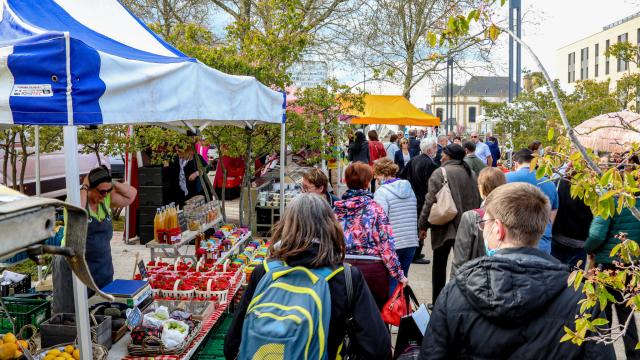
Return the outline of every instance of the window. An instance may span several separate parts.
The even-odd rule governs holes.
[[[436,111],[436,116],[441,120],[443,120],[443,109],[441,108],[437,108]]]
[[[468,108],[470,109],[468,110],[469,114],[468,119],[469,117],[469,123],[475,123],[476,121],[476,107],[473,106]]]
[[[596,79],[599,75],[599,44],[595,44],[594,55],[594,60],[595,58],[594,65],[594,76]]]
[[[610,57],[605,55],[605,75],[608,75],[610,71]],[[606,40],[606,44],[605,49],[607,53],[610,47],[610,40]]]
[[[573,53],[568,54],[568,82],[570,83],[575,82],[575,52]]]
[[[589,47],[581,49],[581,55],[580,74],[580,79],[583,80],[588,79],[589,51]]]
[[[618,59],[617,62],[617,71],[619,72],[626,71],[628,68],[628,62]],[[624,33],[626,34],[619,35],[617,39],[618,42],[627,42],[628,40],[628,33]]]

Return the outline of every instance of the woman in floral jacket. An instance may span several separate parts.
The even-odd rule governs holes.
[[[346,261],[357,267],[363,275],[379,307],[382,308],[389,296],[389,281],[391,276],[405,285],[408,281],[401,268],[395,249],[395,245],[390,222],[382,207],[373,200],[373,194],[367,190],[373,176],[373,171],[369,165],[362,163],[353,163],[345,170],[345,179],[349,190],[343,195],[342,200],[333,203],[337,218],[343,227],[346,245]]]

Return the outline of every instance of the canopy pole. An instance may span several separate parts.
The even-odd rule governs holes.
[[[40,158],[40,136],[39,127],[37,124],[34,128],[35,132],[35,173],[36,181],[35,186],[36,196],[41,196],[41,191]]]
[[[285,123],[284,119],[281,124],[281,131],[280,138],[281,136],[280,147],[280,219],[282,219],[284,215],[285,205],[285,179],[286,153],[286,141],[285,136],[286,134]]]
[[[77,126],[64,126],[64,142],[65,164],[67,197],[67,202],[76,206],[81,207],[79,176],[78,161],[78,153]],[[92,355],[91,332],[89,320],[87,289],[74,273],[72,278],[77,330],[80,351],[83,360],[92,360]]]
[[[131,184],[132,162],[133,157],[131,152],[132,148],[128,146],[127,153],[127,166],[125,178],[125,183]],[[124,240],[125,244],[129,245],[130,235],[130,205],[126,206],[125,223],[125,233]],[[128,130],[128,134],[129,142],[131,142],[131,138],[133,135],[133,125],[129,125]]]

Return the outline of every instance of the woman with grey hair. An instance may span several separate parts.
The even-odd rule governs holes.
[[[258,289],[263,281],[271,281],[271,273],[268,269],[274,267],[274,262],[285,263],[291,267],[303,267],[312,271],[323,270],[337,273],[327,281],[331,300],[331,310],[326,347],[326,353],[329,359],[335,359],[346,333],[347,318],[352,317],[352,330],[349,335],[358,358],[385,359],[390,358],[391,352],[390,336],[379,314],[378,308],[368,288],[360,271],[355,267],[351,267],[352,297],[350,304],[347,300],[346,280],[343,265],[345,254],[345,242],[342,227],[338,223],[329,204],[322,198],[313,194],[301,194],[288,205],[281,221],[275,225],[271,239],[270,256],[266,264],[257,266],[251,275],[250,281],[237,310],[231,327],[225,339],[224,352],[227,359],[237,358],[241,342],[248,339],[242,339],[242,330],[247,320],[247,310]],[[320,323],[323,319],[314,319],[314,323]],[[309,354],[310,358],[319,355]]]

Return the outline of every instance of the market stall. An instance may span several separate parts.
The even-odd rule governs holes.
[[[595,151],[606,153],[623,153],[629,150],[632,144],[640,141],[640,114],[625,110],[618,112],[599,115],[595,117],[585,121],[574,128],[579,140],[585,147],[593,149]]]
[[[112,124],[163,124],[167,126],[185,126],[197,133],[199,128],[213,123],[252,127],[259,123],[279,124],[284,135],[284,96],[250,77],[226,75],[186,56],[159,38],[116,1],[101,1],[43,0],[35,2],[8,0],[3,2],[0,38],[0,125],[64,125],[66,183],[69,203],[80,205],[77,157],[77,126]],[[83,359],[90,359],[90,337],[91,331],[85,286],[74,276],[73,281],[76,312],[75,321]]]
[[[348,121],[352,124],[371,125],[375,124],[390,125],[413,126],[440,126],[440,118],[426,113],[413,105],[407,99],[402,96],[390,95],[364,95],[364,108],[362,112],[356,111],[345,115],[349,116]]]

